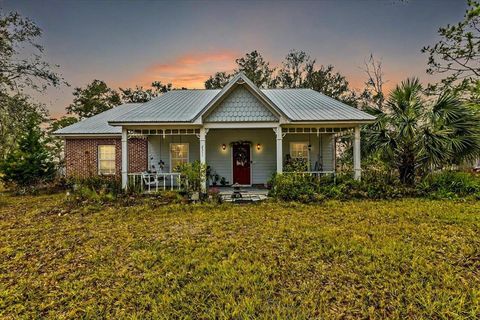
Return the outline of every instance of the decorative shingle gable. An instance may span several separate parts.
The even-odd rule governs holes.
[[[251,93],[244,86],[239,86],[224,99],[208,116],[205,120],[205,122],[261,122],[278,121],[277,117],[266,107]]]

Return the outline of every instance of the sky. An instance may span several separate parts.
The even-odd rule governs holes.
[[[279,1],[112,1],[43,1],[0,0],[2,11],[16,11],[31,19],[44,30],[40,43],[45,46],[45,60],[60,66],[58,70],[70,85],[50,89],[42,94],[35,94],[35,98],[45,104],[54,118],[65,114],[65,109],[73,100],[73,87],[84,86],[95,79],[104,80],[111,88],[147,86],[154,80],[173,83],[174,87],[201,88],[208,76],[218,71],[232,71],[235,67],[235,59],[253,50],[257,50],[274,66],[278,66],[291,49],[304,50],[321,65],[333,64],[336,70],[346,76],[352,88],[360,90],[366,78],[361,66],[371,53],[381,60],[388,90],[406,77],[417,76],[425,83],[433,82],[437,79],[425,73],[427,56],[419,51],[424,46],[438,41],[437,28],[461,21],[467,7],[466,0],[395,0]]]

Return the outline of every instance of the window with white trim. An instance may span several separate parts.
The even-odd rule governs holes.
[[[115,155],[115,145],[99,145],[98,148],[98,171],[99,175],[114,175],[115,173],[116,166]]]
[[[187,163],[189,160],[189,144],[187,143],[171,143],[170,146],[170,166],[171,164],[170,170],[173,171],[179,164],[183,163]]]
[[[306,142],[291,142],[290,145],[290,155],[292,159],[302,159],[306,161],[308,161],[309,157],[308,143]]]

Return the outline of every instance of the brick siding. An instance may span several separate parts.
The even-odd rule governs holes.
[[[85,178],[98,175],[98,145],[115,145],[116,175],[119,179],[121,175],[121,138],[67,138],[65,141],[65,157],[66,177],[72,177]],[[128,139],[128,172],[141,172],[147,170],[148,162],[148,144],[146,139],[136,138]]]

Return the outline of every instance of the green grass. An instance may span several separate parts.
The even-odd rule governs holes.
[[[480,203],[422,200],[329,202],[322,205],[266,204],[241,206],[175,205],[142,205],[126,208],[83,208],[80,212],[64,214],[63,195],[13,197],[0,194],[0,318],[156,318],[343,318],[478,318],[480,314]]]

